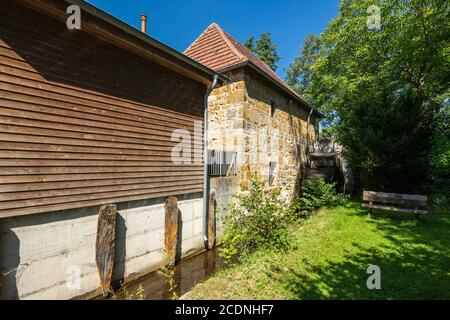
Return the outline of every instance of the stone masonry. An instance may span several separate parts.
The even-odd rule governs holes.
[[[279,187],[285,200],[291,200],[296,197],[301,180],[304,174],[306,162],[306,144],[308,111],[262,79],[243,70],[239,75],[233,74],[234,80],[227,85],[215,89],[209,97],[209,150],[237,151],[238,181],[241,192],[249,191],[251,180],[255,178],[266,182],[269,188],[270,163],[272,163],[273,172],[272,187]],[[312,118],[310,126],[311,142],[315,137],[316,118]],[[275,112],[272,112],[272,104],[276,106]]]

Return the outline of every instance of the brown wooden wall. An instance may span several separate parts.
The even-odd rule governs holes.
[[[186,129],[193,133],[194,121],[202,121],[203,98],[206,92],[205,86],[125,50],[108,44],[81,31],[69,32],[64,23],[25,8],[13,1],[0,1],[0,217],[28,214],[173,195],[201,192],[202,188],[202,165],[173,165],[171,159],[171,151],[176,142],[171,142],[171,135],[174,129]]]

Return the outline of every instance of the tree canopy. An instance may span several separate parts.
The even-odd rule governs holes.
[[[247,40],[244,45],[246,46],[244,47],[247,47],[250,51],[255,52],[255,46],[254,44],[255,38],[254,36],[250,36],[252,37],[248,37],[250,38],[248,39]]]
[[[272,40],[270,34],[266,32],[261,35],[260,39],[256,40],[256,46],[255,43],[255,37],[251,36],[245,43],[246,47],[253,52],[264,62],[273,70],[276,71],[277,67],[278,67],[277,63],[281,58],[277,52],[277,48],[276,44]]]
[[[312,77],[312,72],[311,67],[316,62],[320,55],[323,55],[323,51],[320,38],[312,34],[308,34],[301,50],[301,55],[295,58],[286,71],[286,81],[293,89],[307,100],[312,103],[313,97],[307,92],[307,88],[311,85]]]
[[[337,137],[343,144],[348,156],[364,186],[395,191],[416,187],[421,183],[424,174],[416,175],[417,170],[424,172],[428,168],[423,162],[430,150],[431,135],[436,126],[435,118],[444,108],[449,99],[450,65],[450,47],[449,8],[447,0],[377,0],[375,8],[373,0],[341,0],[338,14],[319,37],[307,36],[301,56],[295,59],[288,71],[287,81],[301,94],[305,96],[328,116],[325,125],[330,126]],[[379,22],[379,26],[373,27],[373,22]]]
[[[346,103],[357,96],[368,94],[368,90],[383,90],[388,86],[392,92],[410,87],[419,95],[427,108],[431,108],[436,99],[448,93],[448,84],[450,80],[450,48],[449,7],[445,0],[387,0],[379,1],[381,30],[370,30],[367,25],[370,15],[366,11],[374,2],[370,0],[342,0],[339,15],[331,22],[320,38],[326,53],[309,67],[314,70],[311,83],[305,90],[314,95],[324,110],[333,110],[344,111]]]

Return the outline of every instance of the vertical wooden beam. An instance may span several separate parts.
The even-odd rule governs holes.
[[[213,190],[210,194],[209,200],[208,217],[208,249],[211,250],[215,247],[216,237],[216,194]]]
[[[176,257],[178,241],[178,213],[179,211],[177,203],[177,198],[173,197],[169,197],[165,203],[165,248],[166,258],[170,265],[175,265],[176,261]]]
[[[100,280],[100,284],[104,297],[113,292],[111,291],[111,281],[114,263],[115,241],[115,233],[117,210],[116,205],[111,204],[109,205],[100,206],[99,212],[97,233],[96,246],[96,261]]]

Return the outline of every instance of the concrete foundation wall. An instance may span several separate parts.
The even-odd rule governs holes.
[[[210,179],[210,191],[216,193],[217,212],[216,217],[216,224],[217,236],[220,237],[223,233],[223,226],[222,218],[227,215],[230,209],[231,204],[235,201],[233,195],[236,195],[240,193],[240,188],[239,184],[240,180],[239,177],[216,177]]]
[[[95,251],[98,211],[98,207],[9,218],[0,220],[0,272],[1,278],[0,299],[67,299],[96,290],[100,286],[95,259]],[[164,198],[149,202],[117,204],[119,213],[116,224],[115,263],[113,274],[113,280],[126,278],[159,267],[164,261]],[[185,200],[178,198],[178,205],[180,210],[182,231],[180,235],[182,239],[180,254],[184,256],[204,248],[202,233],[203,216],[202,211],[203,198],[191,196]]]

